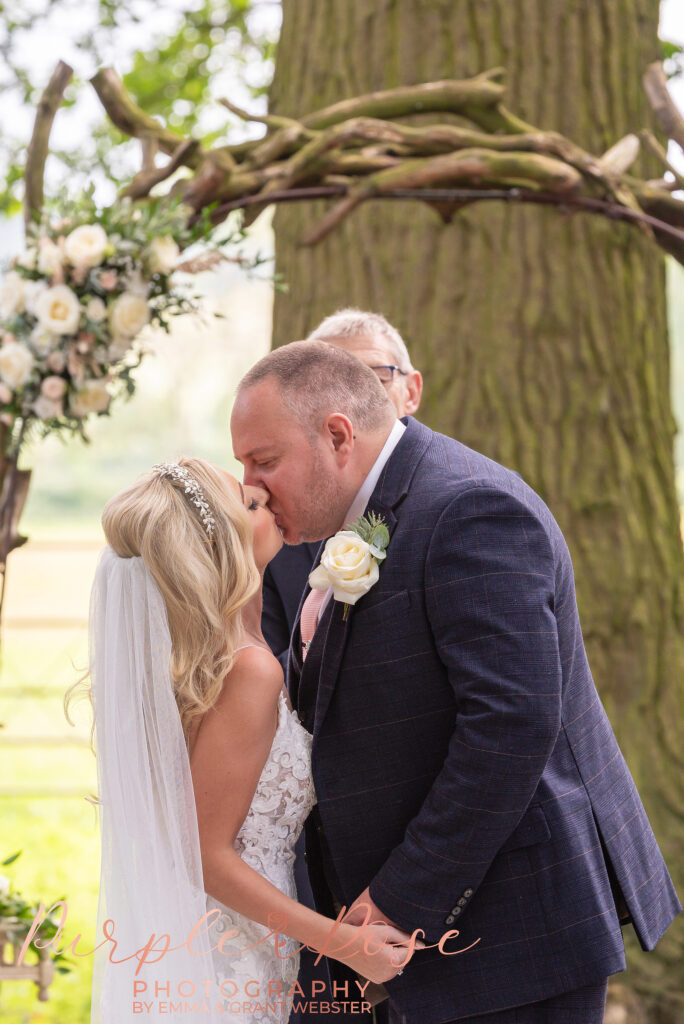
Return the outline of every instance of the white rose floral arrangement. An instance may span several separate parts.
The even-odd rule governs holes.
[[[355,523],[338,532],[326,542],[319,565],[309,574],[309,582],[312,588],[326,590],[332,585],[334,599],[344,603],[343,619],[347,618],[349,607],[353,605],[373,587],[379,578],[379,566],[386,556],[386,549],[389,543],[389,532],[382,517],[370,512],[368,517],[362,517]]]
[[[132,372],[145,354],[137,339],[148,323],[169,330],[168,318],[196,308],[191,298],[172,286],[171,274],[178,265],[181,249],[196,241],[208,239],[211,229],[208,216],[189,229],[187,208],[154,199],[136,204],[125,198],[110,208],[98,210],[89,195],[55,220],[48,215],[29,229],[27,250],[14,259],[0,286],[0,422],[6,429],[7,447],[17,449],[28,428],[36,425],[44,435],[55,432],[79,433],[86,441],[85,422],[90,415],[108,415],[112,401],[122,394],[130,396],[136,390]],[[222,246],[245,236],[238,228]],[[222,258],[214,251],[214,262]]]

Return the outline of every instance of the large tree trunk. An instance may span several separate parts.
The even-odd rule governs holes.
[[[563,529],[572,552],[585,639],[597,685],[680,892],[684,892],[681,851],[684,846],[684,759],[678,726],[684,685],[684,563],[675,490],[663,257],[638,230],[581,215],[566,217],[547,209],[482,204],[464,211],[448,228],[423,203],[367,203],[320,246],[309,251],[296,244],[326,209],[321,202],[279,208],[275,218],[277,262],[290,287],[275,300],[275,345],[302,337],[325,315],[346,304],[381,311],[399,328],[426,383],[422,420],[516,470],[544,497]],[[500,64],[508,69],[508,107],[529,122],[561,131],[592,152],[602,152],[625,134],[652,122],[641,86],[642,71],[657,57],[657,0],[468,0],[283,0],[283,21],[271,108],[294,115],[367,91],[447,77],[463,78]],[[671,1024],[684,1019],[683,927],[678,920],[653,953],[641,953],[631,927],[624,929],[630,964],[620,980],[638,991],[654,1023]]]

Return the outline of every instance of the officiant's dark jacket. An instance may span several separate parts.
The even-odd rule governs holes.
[[[330,891],[347,906],[368,886],[375,904],[403,930],[423,929],[428,943],[435,944],[449,930],[460,933],[445,943],[446,956],[436,948],[418,951],[402,974],[386,985],[395,1006],[411,1020],[428,1024],[532,1002],[597,981],[626,967],[618,907],[622,898],[643,950],[652,950],[681,907],[641,801],[594,684],[582,641],[570,554],[560,530],[547,506],[519,476],[480,454],[405,417],[407,428],[383,471],[367,508],[383,516],[392,536],[377,584],[344,615],[341,602],[328,602],[303,667],[298,624],[290,648],[290,683],[301,717],[313,734],[312,763],[318,805],[307,825],[307,857],[318,908],[330,914]]]
[[[301,595],[308,581],[308,576],[312,569],[314,560],[320,545],[316,543],[304,543],[294,546],[284,546],[266,568],[263,583],[263,595],[262,630],[265,638],[287,674],[287,662],[291,635],[296,621]]]

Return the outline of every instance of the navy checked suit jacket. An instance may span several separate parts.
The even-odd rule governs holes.
[[[386,465],[367,507],[386,520],[392,538],[376,585],[343,618],[341,603],[329,601],[303,666],[298,623],[290,647],[290,688],[302,719],[313,733],[312,765],[319,810],[307,823],[307,856],[318,908],[330,913],[330,891],[347,907],[367,886],[376,905],[404,930],[423,929],[427,942],[435,945],[448,930],[459,932],[442,947],[418,951],[403,973],[385,986],[400,1012],[428,1024],[537,1001],[599,980],[626,967],[616,899],[622,895],[643,950],[652,950],[681,907],[643,806],[592,679],[580,630],[570,554],[559,528],[545,503],[516,473],[407,417],[407,429]]]

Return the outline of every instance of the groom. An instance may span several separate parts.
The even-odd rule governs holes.
[[[288,544],[325,539],[370,510],[382,518],[391,536],[377,582],[347,613],[329,591],[308,592],[290,650],[290,685],[300,716],[313,735],[312,764],[318,803],[307,824],[307,859],[319,910],[334,915],[336,906],[371,905],[374,916],[409,932],[422,928],[427,945],[387,987],[395,1024],[445,1024],[466,1019],[475,1024],[573,1020],[583,1024],[602,1022],[607,977],[626,968],[620,921],[632,924],[644,951],[653,948],[681,908],[640,799],[594,686],[582,643],[569,550],[549,509],[518,475],[461,444],[396,413],[376,375],[348,352],[316,341],[292,343],[265,356],[240,382],[231,424],[235,455],[243,463],[246,482],[270,490],[269,504]]]

